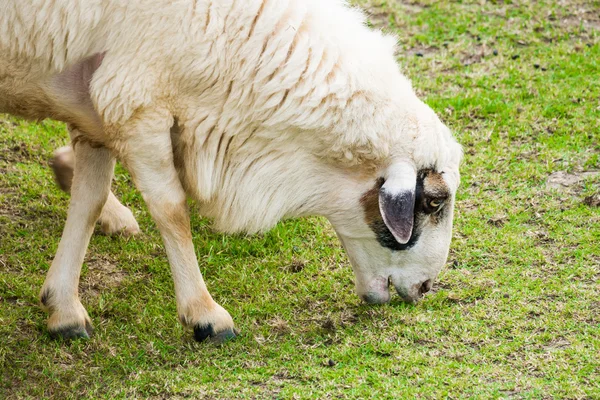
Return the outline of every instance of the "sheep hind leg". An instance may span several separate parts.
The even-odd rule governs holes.
[[[140,230],[139,226],[132,212],[126,206],[122,205],[111,191],[98,219],[101,231],[107,235],[121,234],[125,236],[132,236],[138,234]],[[65,146],[56,150],[51,163],[55,176],[57,182],[63,191],[70,193],[75,165],[75,158],[73,150],[71,146]]]
[[[106,148],[93,148],[84,139],[76,144],[74,151],[78,167],[75,171],[68,214],[62,236],[55,257],[47,274],[46,279],[40,293],[40,300],[42,308],[49,313],[48,329],[51,337],[69,339],[81,337],[88,338],[92,331],[90,319],[79,298],[78,287],[82,263],[97,219],[108,196],[115,162],[114,158]],[[72,135],[78,132],[73,130]]]
[[[141,113],[118,130],[120,140],[126,139],[116,147],[121,149],[120,158],[131,174],[161,234],[171,269],[175,290],[179,318],[183,325],[194,330],[194,338],[198,341],[208,340],[218,343],[234,338],[236,334],[233,321],[229,313],[214,300],[208,291],[199,268],[192,241],[190,222],[185,192],[174,164],[171,139],[169,130],[174,121],[167,112],[154,111]]]

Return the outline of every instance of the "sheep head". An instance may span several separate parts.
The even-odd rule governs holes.
[[[447,128],[436,118],[433,124],[422,125],[421,130],[437,130],[442,139],[430,141],[429,150],[435,157],[424,162],[420,159],[408,157],[393,160],[360,183],[355,181],[353,187],[345,192],[344,197],[352,196],[357,201],[345,211],[329,217],[348,254],[355,273],[357,294],[368,303],[386,303],[391,297],[388,289],[390,282],[404,301],[415,302],[431,289],[434,281],[446,262],[451,239],[454,201],[459,182],[459,167],[462,151]],[[418,154],[417,150],[410,154]]]

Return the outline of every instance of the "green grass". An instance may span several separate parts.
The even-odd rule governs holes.
[[[47,164],[53,150],[67,141],[63,125],[48,120],[36,125],[3,116],[0,128],[0,398],[44,397],[69,398],[333,398],[600,398],[600,208],[586,204],[585,198],[600,195],[599,174],[563,190],[549,189],[544,183],[552,172],[600,171],[600,1],[449,1],[417,0],[403,2],[358,0],[369,11],[371,24],[400,35],[399,61],[421,95],[453,129],[466,151],[458,200],[454,239],[448,266],[442,273],[433,294],[414,307],[396,301],[384,306],[366,306],[354,295],[352,270],[328,222],[315,218],[283,222],[266,235],[250,238],[212,233],[206,220],[193,219],[194,241],[202,271],[215,299],[230,311],[243,336],[221,347],[195,343],[177,321],[172,279],[158,233],[126,172],[118,169],[114,188],[121,199],[134,209],[144,234],[133,239],[95,235],[90,243],[80,286],[82,299],[97,329],[91,340],[66,343],[51,341],[45,327],[46,315],[37,307],[37,295],[57,246],[69,199],[56,188]]]

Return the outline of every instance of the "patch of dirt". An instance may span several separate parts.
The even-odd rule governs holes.
[[[278,316],[277,316],[267,321],[267,325],[269,325],[273,331],[279,334],[286,334],[290,332],[290,329],[287,321]]]
[[[336,325],[333,319],[329,318],[327,318],[323,323],[322,321],[321,327],[325,330],[332,333],[336,331]]]
[[[389,18],[390,14],[387,12],[377,8],[368,8],[367,11],[367,17],[369,22],[373,27],[380,28],[387,27],[389,24]]]
[[[98,296],[104,290],[114,288],[119,286],[125,278],[126,274],[116,266],[114,262],[106,258],[93,258],[86,261],[88,269],[84,276],[82,276],[80,283],[81,298],[93,298]]]
[[[551,341],[546,345],[543,347],[548,351],[554,351],[566,348],[570,346],[571,342],[566,339],[562,338],[558,338]]]
[[[0,188],[0,195],[5,196],[0,203],[0,217],[5,217],[12,221],[15,221],[24,214],[17,204],[16,199],[13,199],[15,192],[8,188]],[[2,231],[1,226],[0,231]]]
[[[390,26],[390,15],[394,20],[394,24],[398,25],[398,21],[396,19],[396,14],[400,13],[411,14],[416,14],[422,11],[427,5],[420,4],[418,1],[395,1],[393,4],[399,8],[390,11],[384,3],[374,4],[368,4],[361,8],[365,10],[369,23],[376,28],[382,28]]]
[[[508,218],[508,216],[504,214],[498,214],[488,219],[487,223],[493,226],[498,227],[503,227],[506,222]]]
[[[407,56],[426,57],[435,54],[439,52],[439,48],[434,46],[417,46],[410,48],[406,49],[401,53]]]
[[[581,27],[585,31],[600,31],[600,12],[597,10],[591,10],[582,8],[570,7],[569,10],[571,13],[562,17],[559,22],[565,26],[574,27],[578,28]]]
[[[467,52],[463,52],[461,58],[461,62],[463,66],[467,66],[475,64],[480,63],[487,57],[491,56],[495,54],[493,49],[489,48],[485,45],[475,45],[471,51]]]
[[[23,305],[26,303],[22,302],[20,298],[16,296],[6,296],[6,297],[0,294],[0,302],[4,302],[13,304],[18,305]],[[0,266],[2,265],[1,260],[0,258]]]
[[[549,175],[546,181],[546,187],[561,190],[567,190],[571,189],[576,186],[581,182],[588,178],[594,178],[600,176],[600,171],[589,171],[568,173],[563,171],[559,171],[553,173]]]
[[[430,291],[431,294],[435,293],[441,290],[450,290],[454,287],[446,283],[439,281],[435,281]]]
[[[302,271],[305,267],[306,266],[306,262],[299,260],[295,260],[284,268],[286,270],[293,273],[298,273]]]
[[[469,213],[473,212],[479,209],[480,205],[478,201],[476,200],[474,195],[471,199],[467,199],[461,200],[457,202],[457,209],[458,209],[462,212]],[[472,184],[472,187],[478,188],[480,185],[476,182]],[[475,195],[479,193],[479,189],[477,189],[471,194]]]
[[[350,310],[342,310],[342,311],[339,316],[339,319],[338,324],[342,327],[351,326],[357,323],[359,319],[359,315],[357,313]]]
[[[592,207],[600,207],[600,194],[596,194],[598,195],[594,195],[586,197],[583,201],[584,204],[589,206]]]
[[[0,161],[4,161],[9,163],[24,162],[31,160],[35,158],[34,154],[38,150],[29,148],[27,144],[23,142],[19,144],[15,144],[3,147],[0,147]]]
[[[536,229],[531,229],[525,233],[525,235],[534,239],[538,245],[551,244],[555,242],[555,240],[551,238],[546,230],[542,229],[534,230]]]
[[[421,4],[417,1],[397,1],[397,5],[398,3],[402,9],[414,14],[423,11],[424,9],[429,7],[429,5],[425,4]]]

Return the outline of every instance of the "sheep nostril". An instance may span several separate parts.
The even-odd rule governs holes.
[[[419,289],[419,293],[422,295],[430,291],[432,286],[432,281],[429,279],[422,283]]]

